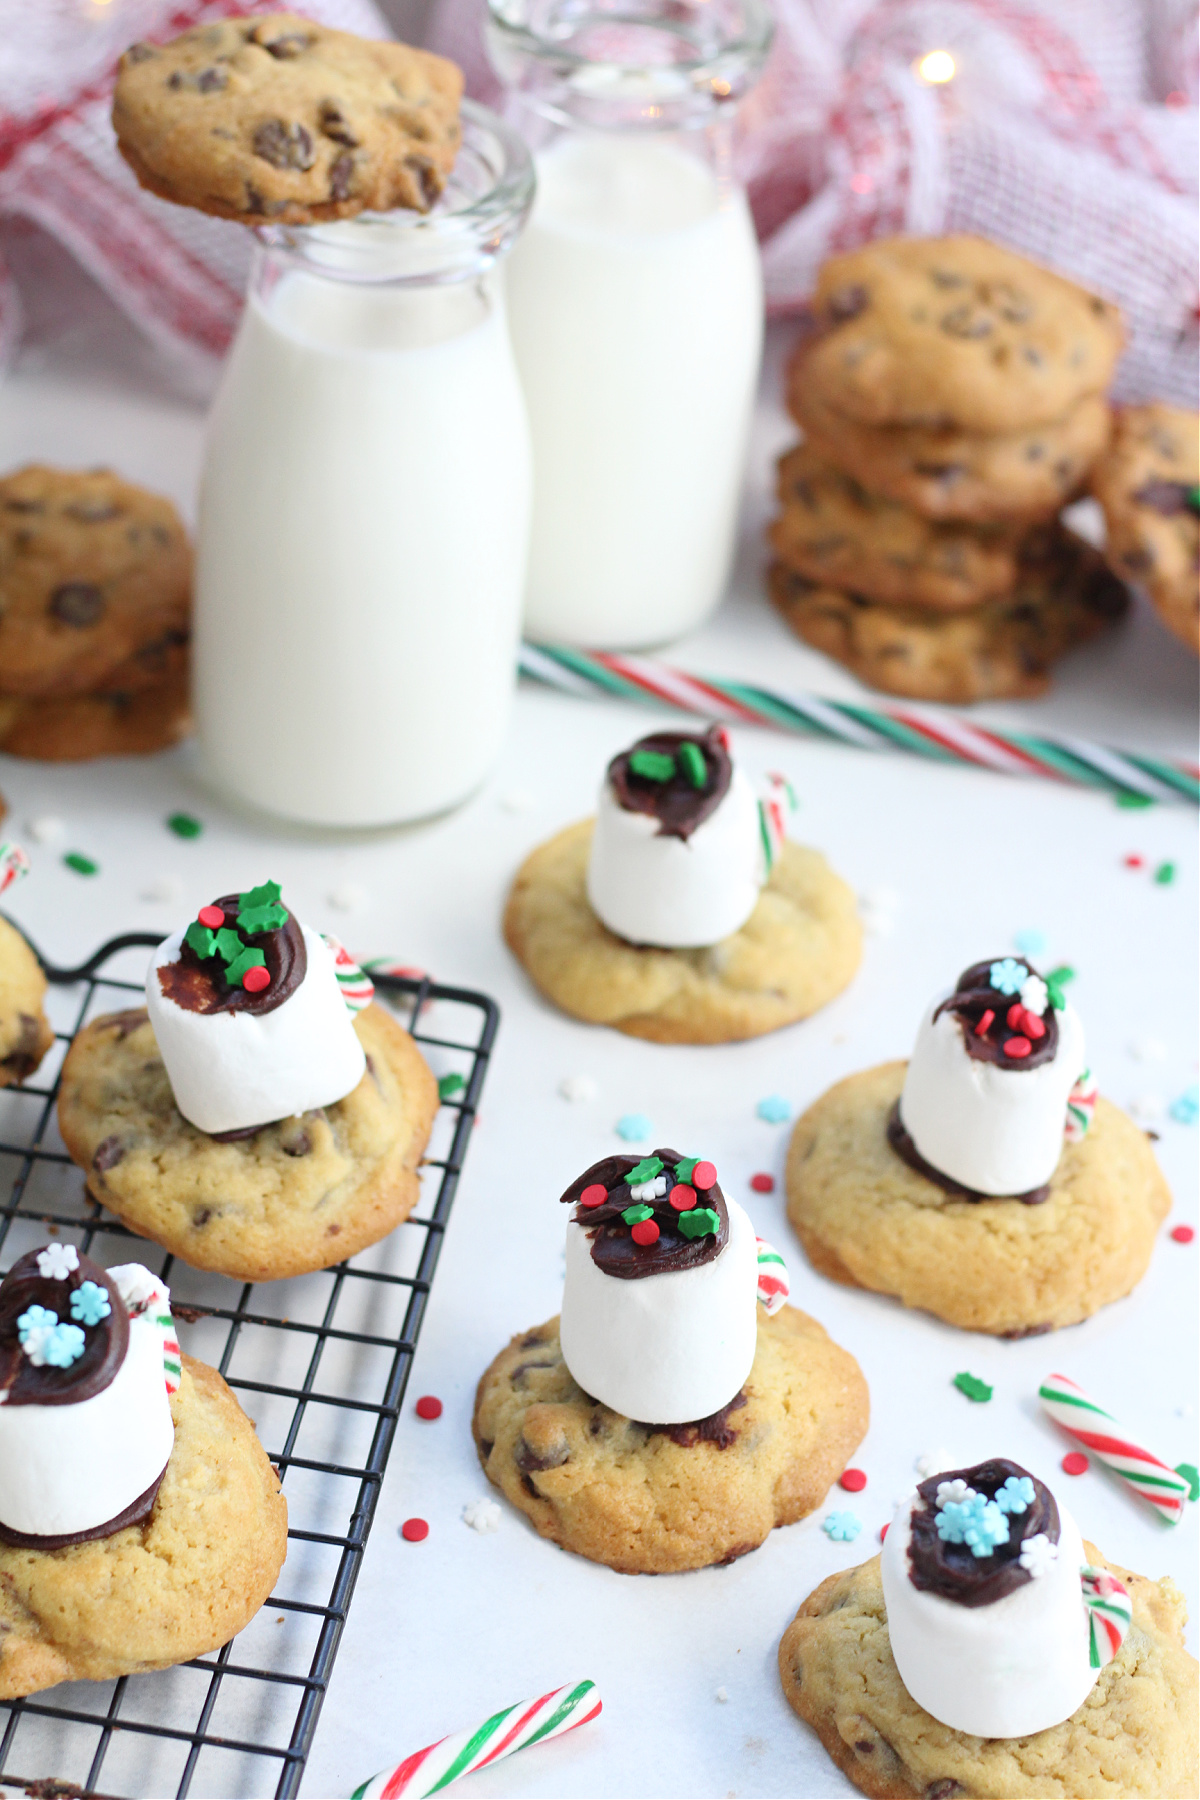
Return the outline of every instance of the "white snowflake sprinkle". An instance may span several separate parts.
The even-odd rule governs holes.
[[[1020,1566],[1028,1572],[1032,1578],[1037,1579],[1049,1573],[1058,1559],[1059,1544],[1050,1541],[1045,1533],[1038,1533],[1024,1541],[1019,1556]]]
[[[729,1699],[729,1695],[727,1690],[723,1685],[715,1690],[715,1698],[718,1703],[727,1703]]]
[[[497,1531],[501,1520],[501,1508],[497,1502],[489,1498],[482,1498],[466,1505],[463,1510],[463,1522],[478,1533],[485,1534]]]
[[[665,1175],[658,1175],[650,1180],[640,1184],[630,1187],[629,1191],[632,1199],[639,1203],[648,1203],[665,1196],[667,1188],[667,1179]]]
[[[961,1504],[976,1493],[963,1479],[958,1478],[952,1481],[939,1483],[936,1493],[936,1504],[939,1509],[949,1504]]]
[[[39,844],[47,844],[57,842],[65,835],[66,827],[62,819],[54,815],[43,815],[27,820],[27,830],[30,837]]]
[[[1048,1002],[1048,991],[1046,983],[1040,977],[1030,974],[1020,988],[1020,1001],[1023,1006],[1040,1018],[1044,1015]]]
[[[365,904],[367,897],[366,890],[354,883],[348,882],[339,885],[327,894],[327,903],[336,910],[344,912],[354,911]]]
[[[584,1075],[567,1076],[561,1079],[558,1085],[558,1093],[564,1099],[572,1103],[586,1103],[596,1099],[600,1089],[594,1078]]]
[[[48,1280],[66,1280],[79,1266],[79,1259],[76,1247],[71,1244],[54,1243],[49,1245],[37,1255],[37,1267],[42,1278]]]

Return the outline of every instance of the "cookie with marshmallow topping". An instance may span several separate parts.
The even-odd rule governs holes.
[[[1087,1066],[1082,1023],[1063,992],[1070,970],[1041,975],[1024,959],[1001,957],[971,965],[950,991],[936,995],[921,1018],[911,1061],[881,1065],[842,1081],[811,1106],[794,1128],[787,1166],[788,1214],[814,1266],[839,1280],[888,1294],[968,1329],[1016,1337],[1076,1322],[1130,1291],[1144,1273],[1171,1196],[1145,1134],[1098,1092]]]
[[[653,732],[611,759],[600,787],[597,815],[558,834],[527,857],[509,895],[504,921],[505,938],[541,992],[573,1016],[660,1042],[723,1042],[756,1036],[809,1015],[840,992],[857,970],[862,940],[852,893],[817,852],[789,842],[785,833],[794,798],[784,778],[773,775],[761,799],[731,755],[728,733],[715,726],[704,733]]]

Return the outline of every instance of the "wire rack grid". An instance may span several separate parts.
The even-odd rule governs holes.
[[[57,1042],[34,1079],[0,1093],[0,1271],[49,1236],[59,1236],[103,1264],[141,1260],[168,1280],[185,1350],[215,1366],[250,1411],[289,1501],[289,1544],[279,1589],[240,1635],[217,1652],[176,1668],[99,1683],[79,1682],[0,1704],[0,1784],[46,1794],[211,1795],[297,1794],[353,1594],[395,1432],[440,1249],[472,1131],[500,1014],[489,997],[422,978],[373,973],[378,995],[397,1011],[440,1078],[442,1103],[422,1168],[422,1196],[416,1212],[382,1243],[338,1266],[290,1281],[251,1285],[194,1270],[126,1229],[91,1200],[56,1131],[55,1109],[62,1059],[74,1034],[93,1014],[127,1008],[142,986],[132,952],[155,946],[159,938],[138,932],[110,940],[77,969],[59,969],[43,960]]]

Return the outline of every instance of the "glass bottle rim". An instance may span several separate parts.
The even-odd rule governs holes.
[[[487,27],[503,47],[537,59],[550,61],[562,69],[604,65],[631,75],[643,72],[646,64],[641,59],[600,58],[572,49],[565,35],[541,31],[526,21],[530,10],[529,0],[487,0]],[[719,42],[696,45],[696,55],[672,57],[671,70],[697,83],[710,72],[718,76],[729,60],[745,59],[757,69],[770,47],[774,31],[774,18],[770,0],[737,0],[743,23],[739,31],[722,35]],[[567,8],[563,26],[591,25],[651,29],[670,34],[678,44],[686,44],[692,37],[678,17],[678,7],[672,7],[672,17],[656,19],[648,9],[644,15],[628,3],[610,14],[597,7],[584,13],[573,7]],[[696,21],[712,30],[720,28],[720,20],[713,9],[696,7]]]

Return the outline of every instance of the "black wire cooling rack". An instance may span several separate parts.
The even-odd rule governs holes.
[[[136,952],[156,945],[157,936],[135,933],[112,939],[77,969],[45,964],[56,1043],[35,1079],[0,1094],[0,1270],[49,1236],[60,1236],[105,1265],[141,1260],[168,1280],[185,1350],[218,1368],[252,1416],[289,1501],[289,1545],[280,1588],[240,1635],[218,1652],[169,1670],[106,1682],[69,1684],[0,1706],[0,1782],[39,1794],[207,1795],[296,1795],[353,1594],[498,1025],[498,1008],[484,995],[419,978],[372,973],[381,998],[398,1012],[440,1078],[442,1103],[423,1167],[423,1192],[417,1211],[381,1244],[329,1270],[270,1284],[244,1284],[193,1269],[128,1231],[91,1201],[56,1132],[55,1105],[62,1059],[74,1033],[95,1013],[127,1007],[142,985]]]

